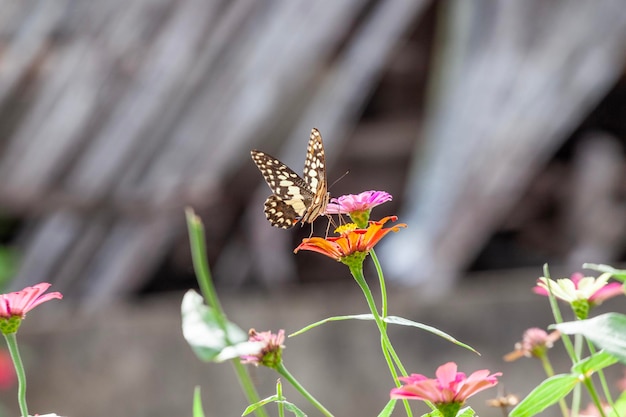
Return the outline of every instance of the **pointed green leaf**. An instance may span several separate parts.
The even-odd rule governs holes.
[[[609,414],[609,417],[618,417],[625,416],[626,414],[626,391],[623,391],[619,398],[615,401],[614,406],[615,411]]]
[[[193,406],[193,417],[205,417],[202,406],[202,402],[200,388],[199,386],[196,386],[194,391]]]
[[[263,345],[258,342],[247,342],[248,337],[246,333],[233,323],[227,322],[227,332],[223,331],[217,319],[214,309],[204,304],[202,296],[190,289],[184,296],[181,307],[183,335],[198,357],[204,361],[220,362],[243,355],[256,354]]]
[[[429,332],[445,339],[457,345],[465,348],[479,355],[481,354],[470,346],[466,344],[461,342],[444,332],[434,327],[400,317],[394,316],[386,316],[383,320],[388,323],[419,328]]]
[[[588,376],[604,368],[614,364],[618,361],[613,355],[603,350],[602,350],[580,361],[572,367],[572,373],[579,374],[587,375]]]
[[[378,416],[379,417],[390,417],[395,407],[396,401],[398,400],[392,399],[386,405],[381,411]]]
[[[297,417],[307,417],[306,414],[295,405],[294,404],[284,400],[278,402],[284,404],[286,410],[287,410],[291,412]]]
[[[279,397],[275,394],[268,397],[248,406],[244,411],[242,415],[243,416],[244,416],[251,413],[255,411],[259,408],[265,405],[279,400]]]
[[[480,355],[480,353],[468,345],[459,341],[446,333],[436,328],[417,322],[412,321],[401,317],[393,316],[388,316],[382,319],[387,323],[392,324],[414,327],[427,331],[443,338],[457,345],[465,348]],[[299,335],[318,326],[329,322],[355,319],[358,320],[374,320],[373,314],[360,314],[354,315],[336,316],[324,319],[309,325],[287,336],[291,337]]]
[[[590,340],[599,347],[617,358],[621,363],[626,364],[626,316],[618,313],[608,313],[590,319],[571,322],[567,322],[554,325],[554,327],[563,333],[570,335],[573,334],[581,334]]]
[[[619,270],[605,264],[601,264],[585,263],[582,268],[598,271],[604,273],[609,273],[616,279],[623,282],[626,282],[626,270]]]
[[[531,417],[541,412],[550,405],[554,404],[567,395],[575,387],[579,380],[575,375],[563,374],[561,375],[556,375],[545,380],[538,386],[511,411],[508,417]]]

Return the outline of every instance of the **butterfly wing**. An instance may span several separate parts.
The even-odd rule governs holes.
[[[306,155],[303,176],[304,180],[310,189],[316,193],[323,187],[326,193],[326,178],[325,155],[324,148],[321,135],[317,128],[313,128],[311,132]]]
[[[261,172],[266,182],[274,194],[269,197],[265,203],[265,215],[273,226],[287,229],[293,226],[304,216],[314,197],[314,194],[307,183],[297,174],[287,166],[272,156],[261,151],[253,150],[251,154],[253,160]]]
[[[319,216],[324,214],[329,200],[329,195],[327,189],[327,180],[325,158],[325,153],[321,135],[317,128],[312,128],[306,154],[303,176],[304,180],[313,194],[313,198],[306,211],[302,217],[302,221],[311,223]]]

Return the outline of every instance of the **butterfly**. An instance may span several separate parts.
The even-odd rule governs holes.
[[[251,156],[273,193],[266,200],[264,206],[265,215],[272,226],[289,229],[299,222],[305,223],[312,223],[319,215],[324,215],[329,199],[329,194],[327,190],[327,181],[324,148],[321,135],[317,129],[313,128],[310,135],[302,177],[276,158],[264,152],[256,150],[251,150]]]

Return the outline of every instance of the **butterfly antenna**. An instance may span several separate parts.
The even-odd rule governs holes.
[[[345,177],[350,173],[350,170],[347,170],[345,173],[338,178],[328,187],[329,189],[331,188],[337,183]]]

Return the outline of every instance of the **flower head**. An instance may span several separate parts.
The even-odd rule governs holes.
[[[21,321],[30,310],[43,303],[53,299],[62,299],[62,294],[58,292],[43,294],[52,284],[46,283],[41,283],[34,286],[26,288],[20,291],[0,295],[0,331],[5,334],[17,332]]]
[[[390,395],[392,399],[414,399],[432,402],[444,416],[454,415],[469,397],[481,391],[497,384],[497,377],[503,374],[495,373],[490,375],[488,370],[480,370],[473,373],[468,377],[462,372],[457,372],[457,363],[449,362],[437,368],[435,379],[430,379],[423,375],[417,374],[399,378],[405,384],[401,387],[392,389]]]
[[[554,342],[560,338],[560,332],[556,331],[549,334],[545,331],[539,328],[530,328],[524,332],[522,341],[515,344],[515,350],[504,357],[505,361],[513,361],[522,357],[533,357],[540,358],[544,357],[547,350],[553,346]]]
[[[585,277],[580,273],[575,273],[569,278],[559,279],[555,281],[544,277],[539,278],[536,285],[533,289],[534,292],[541,295],[548,296],[550,292],[557,298],[569,303],[572,307],[577,317],[583,319],[587,317],[590,308],[599,304],[608,299],[625,293],[622,284],[618,283],[608,283],[611,273],[606,273],[601,275],[597,278],[591,277]]]
[[[323,254],[343,263],[350,265],[356,260],[362,262],[365,257],[371,250],[384,236],[390,232],[396,232],[402,227],[406,227],[406,224],[398,224],[388,228],[383,228],[384,224],[389,220],[394,221],[398,220],[396,216],[389,216],[378,221],[369,222],[369,226],[365,229],[360,229],[355,226],[350,224],[342,226],[337,230],[341,236],[325,238],[315,237],[303,239],[302,243],[293,251],[296,253],[301,250],[309,250]]]
[[[351,218],[359,227],[364,228],[369,220],[371,209],[379,205],[392,200],[392,196],[388,192],[369,190],[356,195],[350,194],[331,199],[326,208],[326,214],[349,214]]]
[[[259,345],[258,353],[240,356],[242,363],[251,363],[257,366],[260,364],[271,368],[275,368],[282,362],[282,351],[285,347],[283,344],[285,339],[284,330],[282,329],[275,334],[270,331],[257,333],[255,329],[250,329],[249,334],[249,342],[257,342]]]

